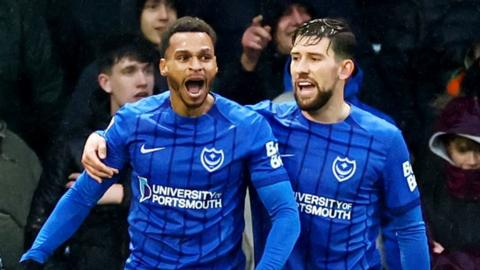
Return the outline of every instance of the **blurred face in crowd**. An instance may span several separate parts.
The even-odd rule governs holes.
[[[294,4],[289,7],[279,19],[277,25],[276,31],[274,37],[278,51],[283,54],[289,54],[292,47],[291,40],[292,40],[293,32],[301,25],[305,22],[310,20],[311,16],[307,12],[306,8],[298,4]]]
[[[151,42],[157,45],[159,45],[161,41],[161,35],[166,29],[169,25],[177,19],[177,12],[173,6],[165,0],[147,0],[144,5],[140,18],[140,22],[141,30],[144,36]]]
[[[169,41],[169,45],[165,52],[165,56],[160,60],[160,69],[162,76],[166,76],[171,92],[171,96],[172,104],[177,113],[186,116],[199,116],[209,106],[207,98],[213,81],[218,71],[213,43],[211,38],[207,33],[201,32],[179,32],[172,35]]]
[[[447,145],[447,151],[450,157],[456,166],[462,169],[467,170],[476,170],[480,169],[480,144],[474,141],[464,137],[457,136]]]
[[[142,98],[149,96],[153,94],[154,80],[154,67],[152,63],[144,63],[129,59],[130,58],[123,58],[112,66],[111,71],[106,73],[99,73],[98,80],[100,85],[104,91],[110,94],[111,112],[113,114],[122,106],[126,103],[135,102]]]
[[[291,53],[292,60],[290,68],[294,87],[294,95],[298,105],[303,111],[316,111],[326,104],[332,96],[335,88],[340,80],[338,75],[341,64],[335,57],[335,53],[329,45],[331,40],[327,38],[322,38],[316,45],[308,44],[308,39],[303,39],[299,36],[293,47]]]

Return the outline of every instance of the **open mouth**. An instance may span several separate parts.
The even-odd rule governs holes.
[[[146,92],[140,92],[134,95],[136,96],[133,97],[138,98],[143,98],[148,96],[148,93]]]
[[[315,89],[315,85],[312,83],[308,81],[301,81],[297,83],[297,88],[301,91],[313,91]]]
[[[186,81],[185,84],[187,91],[191,94],[196,95],[200,93],[204,87],[205,83],[205,81],[201,79],[190,79]]]

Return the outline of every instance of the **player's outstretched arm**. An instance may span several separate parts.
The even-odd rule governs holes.
[[[96,182],[84,172],[78,179],[72,188],[69,189],[62,197],[49,217],[37,236],[31,248],[22,256],[21,261],[24,265],[34,263],[29,261],[34,261],[41,264],[45,263],[50,255],[77,230],[92,208],[104,193],[114,182],[113,180],[104,181],[102,184]]]
[[[291,185],[289,181],[284,181],[266,186],[256,189],[260,199],[266,208],[269,214],[271,220],[272,226],[268,236],[263,255],[258,264],[256,270],[272,269],[281,269],[288,258],[293,248],[300,233],[300,224],[298,210]]]
[[[107,149],[106,142],[105,138],[98,134],[94,132],[88,138],[86,142],[82,156],[82,163],[87,173],[94,179],[101,184],[102,179],[109,178],[113,177],[114,174],[118,174],[118,170],[114,168],[109,167],[102,162],[107,156]]]

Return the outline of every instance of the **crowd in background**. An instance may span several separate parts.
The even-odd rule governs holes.
[[[273,99],[291,92],[288,68],[291,32],[304,22],[317,17],[343,17],[351,24],[358,40],[359,48],[356,57],[357,68],[345,91],[346,100],[396,125],[402,130],[410,150],[422,197],[433,257],[433,267],[453,269],[480,269],[480,239],[475,228],[480,211],[480,105],[478,101],[480,80],[480,0],[335,0],[173,0],[169,1],[113,0],[35,0],[5,0],[0,3],[0,188],[0,257],[8,269],[16,269],[16,259],[33,238],[58,199],[81,169],[79,162],[83,143],[90,132],[105,128],[113,111],[106,111],[100,116],[95,113],[116,98],[97,79],[102,72],[101,59],[110,52],[122,48],[125,37],[140,38],[154,49],[161,46],[159,36],[172,21],[184,15],[200,17],[213,26],[218,36],[216,52],[220,72],[212,90],[242,104],[252,104],[264,99]],[[52,263],[51,269],[93,269],[84,260],[73,268],[72,261],[80,262],[73,245],[67,243]],[[167,90],[166,82],[157,69],[160,50],[152,50],[150,60],[155,68],[152,75],[153,84],[141,81],[139,88],[152,87],[151,92],[140,97]],[[120,208],[105,207],[97,213],[102,226],[107,220],[125,219],[122,210],[128,203],[128,189],[117,203]],[[128,237],[120,228],[107,244],[116,247],[120,254],[99,254],[114,261],[125,256]],[[87,232],[71,241],[91,248],[99,245],[98,232]],[[92,101],[101,89],[108,93],[101,104]],[[62,164],[63,171],[59,172],[59,165],[67,159],[75,166]],[[464,154],[464,160],[454,158],[457,153]],[[123,239],[122,243],[113,241]]]

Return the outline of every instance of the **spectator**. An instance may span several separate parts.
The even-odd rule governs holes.
[[[20,0],[7,0],[0,2],[0,117],[7,123],[10,130],[20,136],[37,154],[43,161],[48,146],[59,122],[63,106],[62,99],[63,75],[61,70],[55,61],[55,56],[53,52],[49,33],[44,20],[37,11],[30,1]]]
[[[132,30],[126,32],[132,32],[136,35],[142,36],[158,49],[160,42],[159,38],[167,26],[171,24],[177,17],[177,9],[179,6],[178,1],[172,0],[137,0],[135,3],[136,16],[134,26],[129,26]],[[82,73],[79,79],[72,96],[72,101],[66,110],[63,125],[64,129],[74,132],[82,128],[84,118],[88,117],[82,109],[88,106],[92,92],[97,88],[96,83],[96,79],[98,72],[98,64],[94,61],[88,65]],[[154,92],[157,93],[168,90],[166,79],[160,75],[158,68],[158,64],[155,64],[154,72],[155,80]],[[107,44],[110,37],[118,37],[126,34],[111,35],[101,44],[95,50],[104,51],[106,50],[101,48]],[[159,54],[154,58],[159,60]]]
[[[267,1],[264,10],[265,14],[254,17],[251,24],[245,31],[242,38],[243,51],[240,59],[230,64],[226,69],[223,77],[218,82],[218,86],[214,89],[221,89],[221,94],[242,104],[251,104],[266,99],[272,99],[287,90],[291,90],[291,79],[289,71],[289,52],[291,48],[291,36],[296,28],[314,16],[314,11],[306,1],[294,0],[284,0],[280,1]]]
[[[0,258],[6,270],[19,270],[24,268],[17,262],[23,251],[24,237],[24,231],[27,221],[27,217],[34,190],[40,177],[41,169],[40,163],[34,152],[16,135],[7,129],[6,123],[0,120],[0,189],[3,193],[0,197]]]
[[[434,156],[426,157],[419,170],[422,181],[422,195],[431,235],[433,258],[433,269],[479,269],[480,255],[480,238],[477,228],[480,221],[480,209],[479,205],[480,195],[480,107],[478,99],[480,80],[478,63],[469,69],[462,85],[462,90],[467,96],[455,98],[448,103],[439,116],[435,130],[429,141],[429,146]],[[477,70],[476,74],[472,72],[472,68]],[[470,78],[473,73],[475,78]],[[473,83],[464,84],[468,81]]]
[[[153,91],[156,52],[152,45],[141,38],[134,38],[129,35],[123,35],[110,40],[109,44],[104,46],[104,53],[97,61],[99,69],[96,89],[91,94],[89,106],[82,109],[87,112],[88,117],[80,119],[82,124],[75,132],[68,130],[59,139],[51,152],[51,158],[43,174],[32,203],[27,230],[32,240],[51,212],[56,203],[67,189],[72,186],[79,174],[83,169],[80,162],[83,145],[87,135],[98,129],[106,128],[113,114],[126,103],[130,103],[151,95]],[[128,255],[127,214],[130,201],[130,192],[128,174],[124,170],[118,184],[114,184],[100,200],[89,216],[84,224],[66,245],[64,253],[60,252],[54,259],[49,261],[48,266],[57,269],[99,269],[122,269],[124,261]]]
[[[418,55],[418,49],[422,41],[423,21],[421,0],[407,0],[403,1],[387,0],[371,0],[369,1],[356,1],[358,7],[357,11],[361,16],[361,20],[357,20],[373,52],[367,55],[360,64],[364,69],[366,78],[364,90],[360,94],[360,99],[366,103],[378,109],[392,117],[397,125],[403,132],[412,157],[416,157],[423,145],[420,141],[425,140],[424,128],[426,124],[421,113],[429,102],[424,97],[425,89],[417,86],[425,79],[425,75],[419,74],[419,68],[424,62],[416,60],[423,56]]]
[[[139,16],[137,20],[140,24],[138,28],[146,39],[157,46],[159,46],[161,41],[161,35],[167,28],[170,25],[177,19],[178,5],[175,0],[137,0],[136,7],[137,13]]]

